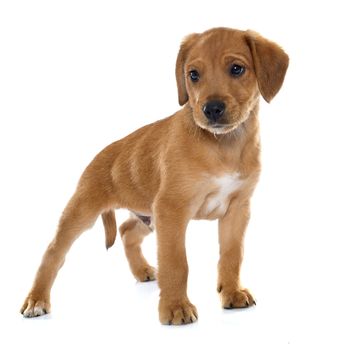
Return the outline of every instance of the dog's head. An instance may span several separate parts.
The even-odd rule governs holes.
[[[224,28],[215,28],[201,34],[193,34],[186,37],[180,48],[176,65],[176,75],[178,88],[179,104],[184,105],[187,101],[192,109],[195,122],[202,128],[216,134],[224,134],[233,130],[248,118],[257,101],[260,93],[268,103],[276,95],[282,85],[289,61],[287,54],[276,44],[251,31],[242,31]]]

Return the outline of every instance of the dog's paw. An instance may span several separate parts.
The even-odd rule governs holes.
[[[156,280],[156,270],[154,267],[150,266],[146,266],[133,272],[136,279],[140,282],[145,282],[152,281]]]
[[[195,322],[198,318],[196,307],[190,303],[188,299],[184,299],[179,301],[173,302],[168,302],[161,297],[159,304],[159,318],[161,323],[165,325],[181,325]]]
[[[50,312],[50,303],[47,301],[41,300],[37,300],[31,297],[27,297],[20,311],[23,315],[24,317],[28,318],[41,316],[46,314]]]
[[[218,290],[220,294],[221,299],[222,307],[226,309],[241,308],[245,308],[254,305],[256,305],[256,302],[250,292],[246,289],[237,289],[233,290],[228,288],[224,288],[220,286],[219,285]]]

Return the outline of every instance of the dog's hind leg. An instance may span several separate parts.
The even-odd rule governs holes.
[[[21,309],[21,313],[26,317],[33,317],[42,315],[50,311],[50,291],[60,267],[63,265],[66,254],[74,242],[82,232],[86,230],[92,226],[99,215],[103,210],[101,196],[95,195],[93,191],[87,191],[79,188],[75,194],[69,202],[62,215],[59,224],[56,235],[48,247],[44,255],[40,266],[37,272],[32,288],[27,297]]]
[[[129,263],[131,271],[137,280],[142,282],[154,280],[156,279],[156,269],[149,265],[142,253],[141,247],[144,237],[153,231],[153,228],[150,217],[142,216],[131,213],[130,218],[121,225],[119,229],[122,239],[124,245],[125,253]]]

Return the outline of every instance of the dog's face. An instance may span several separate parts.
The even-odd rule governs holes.
[[[253,32],[235,30],[223,28],[216,28],[201,34],[193,34],[187,37],[181,46],[176,65],[176,74],[180,105],[189,103],[193,112],[193,117],[197,125],[215,134],[222,134],[231,132],[248,118],[258,99],[260,94],[269,102],[275,95],[281,87],[288,65],[288,57],[280,47]]]

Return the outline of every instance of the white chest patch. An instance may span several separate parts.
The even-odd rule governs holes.
[[[211,212],[216,211],[222,214],[226,212],[228,204],[228,200],[231,195],[240,188],[244,181],[240,179],[240,173],[234,173],[232,174],[226,174],[220,177],[213,178],[212,182],[213,181],[216,186],[216,189],[213,195],[209,197],[207,202],[206,209],[207,214],[213,213]]]

